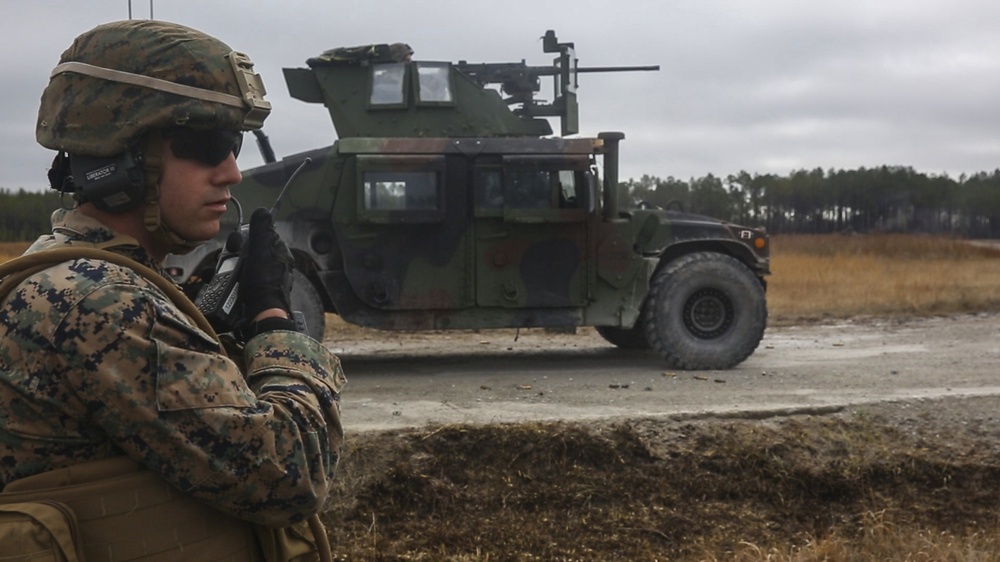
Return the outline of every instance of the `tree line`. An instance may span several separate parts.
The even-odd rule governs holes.
[[[9,242],[33,241],[40,235],[51,231],[50,217],[53,211],[60,207],[62,203],[60,194],[55,191],[37,192],[27,191],[22,188],[16,191],[0,188],[0,241]],[[67,205],[72,203],[72,198],[67,198]]]
[[[765,226],[770,233],[891,232],[917,232],[979,238],[1000,238],[1000,169],[955,179],[945,175],[928,175],[900,165],[850,170],[797,170],[786,176],[742,172],[722,178],[710,175],[688,181],[648,176],[623,182],[620,192],[627,200],[622,205],[648,204],[664,208],[677,208],[751,226]]]
[[[953,235],[974,238],[1000,238],[1000,169],[952,179],[947,175],[928,175],[900,165],[850,170],[796,170],[787,175],[738,173],[722,178],[711,174],[686,181],[670,177],[665,179],[647,175],[620,183],[623,209],[642,204],[684,210],[751,226],[765,226],[770,233],[890,232],[912,232]],[[0,188],[0,241],[29,241],[50,230],[49,216],[64,202],[57,191],[32,192],[22,189],[15,191]]]

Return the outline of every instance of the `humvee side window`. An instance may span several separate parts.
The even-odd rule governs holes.
[[[359,155],[357,159],[358,168],[358,207],[359,219],[365,222],[385,223],[404,222],[419,223],[438,222],[444,218],[443,180],[445,159],[439,156],[422,156],[400,155],[391,156]]]
[[[364,209],[369,210],[391,210],[410,211],[437,210],[439,203],[437,173],[433,171],[389,172],[368,171],[364,173],[363,182]]]
[[[510,179],[507,203],[509,207],[521,209],[580,208],[583,199],[581,195],[583,188],[577,180],[582,178],[579,172],[571,170],[535,170],[531,171],[515,170],[510,172]]]
[[[508,173],[507,206],[519,209],[545,209],[556,208],[560,209],[581,208],[585,199],[585,177],[582,172],[571,170],[513,170]]]
[[[450,78],[450,63],[420,62],[416,63],[418,87],[418,101],[422,104],[451,104],[453,100]]]
[[[370,95],[369,101],[372,106],[397,106],[405,104],[405,85],[406,65],[402,63],[392,63],[388,64],[380,64],[372,66],[371,74]]]
[[[506,205],[511,208],[522,209],[547,209],[552,208],[552,172],[543,170],[510,170],[507,176]]]
[[[503,214],[506,220],[525,221],[539,220],[556,221],[582,220],[586,213],[593,210],[589,161],[586,157],[552,157],[508,156],[503,158]]]

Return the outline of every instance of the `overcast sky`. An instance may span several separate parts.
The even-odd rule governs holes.
[[[487,2],[483,0],[153,0],[153,17],[196,27],[249,54],[264,79],[274,110],[264,126],[279,157],[333,143],[335,134],[324,107],[289,98],[280,68],[304,66],[304,60],[332,47],[403,41],[413,46],[416,60],[548,63],[552,55],[542,53],[540,37],[553,28],[561,42],[574,42],[581,66],[660,65],[660,72],[581,75],[579,91],[581,134],[623,131],[621,179],[650,175],[688,179],[712,173],[720,177],[740,172],[785,174],[798,169],[850,169],[888,164],[910,166],[923,173],[958,175],[1000,168],[1000,2],[993,0],[507,0]],[[39,99],[50,71],[74,37],[100,23],[129,18],[128,0],[2,0],[0,67],[0,187],[38,190],[46,187],[45,174],[53,153],[34,142],[34,125]],[[149,18],[150,0],[133,0],[132,18]],[[244,168],[261,164],[260,157],[249,149],[239,161]]]

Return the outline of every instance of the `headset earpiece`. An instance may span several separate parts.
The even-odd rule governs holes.
[[[140,150],[134,148],[115,156],[109,157],[97,157],[69,155],[73,187],[81,203],[91,203],[100,210],[113,213],[125,212],[136,207],[145,200],[146,192],[145,174],[142,165],[143,158]]]

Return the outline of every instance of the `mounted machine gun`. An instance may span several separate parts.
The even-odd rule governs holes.
[[[553,30],[548,30],[543,37],[543,53],[558,53],[551,66],[529,66],[523,60],[519,63],[469,63],[461,60],[455,65],[456,69],[470,78],[482,88],[490,84],[499,84],[506,97],[504,101],[510,105],[520,104],[515,113],[529,117],[561,117],[561,134],[564,136],[579,133],[579,118],[576,92],[578,85],[578,73],[591,73],[646,71],[659,71],[659,65],[631,66],[579,67],[573,42],[559,43]],[[541,76],[554,76],[554,100],[550,103],[538,102],[534,95],[541,91]]]

